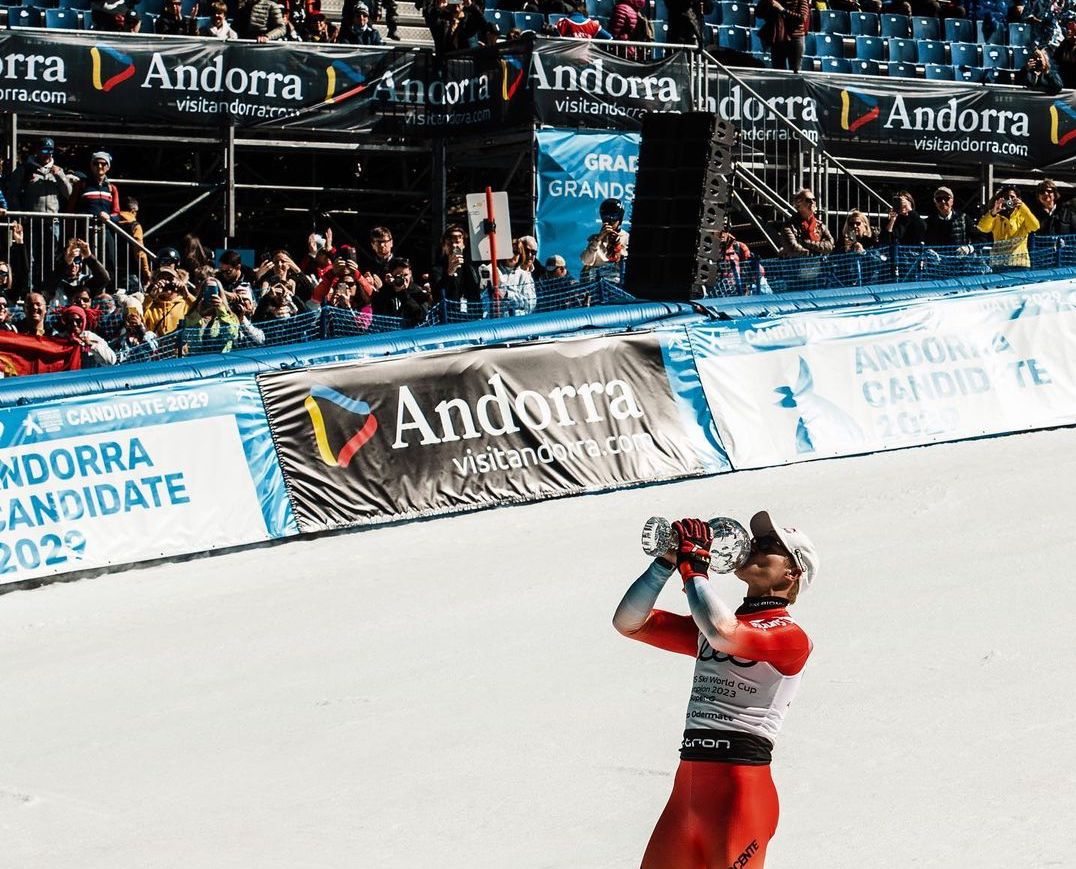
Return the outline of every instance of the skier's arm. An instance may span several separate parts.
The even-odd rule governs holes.
[[[809,641],[803,631],[788,619],[788,624],[779,624],[763,629],[737,619],[734,612],[715,592],[709,580],[701,576],[693,576],[684,583],[694,623],[713,649],[742,659],[769,662],[784,675],[793,675],[803,668],[810,651]]]
[[[653,609],[656,600],[674,568],[662,559],[656,559],[648,568],[629,588],[614,614],[613,625],[624,636],[670,651],[692,656],[697,654],[697,630],[691,617]]]

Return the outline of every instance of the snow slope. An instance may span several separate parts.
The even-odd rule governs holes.
[[[1076,610],[1069,584],[1076,517],[1076,431],[1069,429],[779,468],[500,510],[318,539],[0,596],[0,835],[6,867],[260,867],[634,867],[671,787],[693,662],[626,640],[609,626],[615,603],[646,562],[637,545],[640,526],[648,515],[729,514],[744,520],[761,507],[809,531],[823,555],[820,579],[793,610],[817,646],[774,756],[782,817],[768,869],[1076,866],[1070,815],[1076,800],[1076,757],[1068,731],[1076,714],[1072,627]],[[662,605],[686,612],[679,585],[670,581]],[[739,600],[742,585],[724,577],[727,600]]]

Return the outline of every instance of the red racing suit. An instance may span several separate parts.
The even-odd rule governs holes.
[[[737,627],[730,640],[717,634],[708,581],[695,578],[696,588],[689,589],[690,617],[652,608],[673,568],[658,560],[629,588],[614,617],[614,625],[623,634],[659,648],[695,657],[695,673],[673,793],[654,830],[643,859],[643,869],[708,869],[730,867],[757,869],[763,865],[768,842],[776,830],[779,803],[769,770],[771,750],[812,649],[811,641],[788,613],[786,600],[779,598],[747,598],[735,614]]]

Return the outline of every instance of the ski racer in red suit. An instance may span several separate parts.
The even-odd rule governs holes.
[[[816,579],[819,563],[816,550],[804,533],[794,528],[775,527],[767,512],[758,512],[751,520],[752,545],[749,558],[734,574],[747,585],[747,597],[735,612],[715,594],[708,577],[712,529],[700,519],[685,519],[673,524],[679,539],[678,548],[658,557],[627,591],[614,616],[613,624],[623,635],[697,660],[678,768],[671,797],[655,827],[641,862],[644,869],[761,869],[778,820],[778,799],[769,768],[772,747],[812,649],[812,643],[786,609]],[[675,566],[683,580],[691,615],[679,615],[652,608]]]

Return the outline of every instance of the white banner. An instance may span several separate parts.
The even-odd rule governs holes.
[[[711,411],[734,468],[755,468],[811,459],[861,453],[1076,422],[1076,294],[1071,282],[1054,282],[1029,291],[1003,291],[980,297],[920,302],[862,312],[803,313],[729,328],[702,326],[691,330],[697,365]]]
[[[270,537],[234,415],[126,427],[28,443],[0,450],[0,584],[115,564],[124,564],[264,540]],[[30,419],[35,426],[46,417],[37,411]]]

